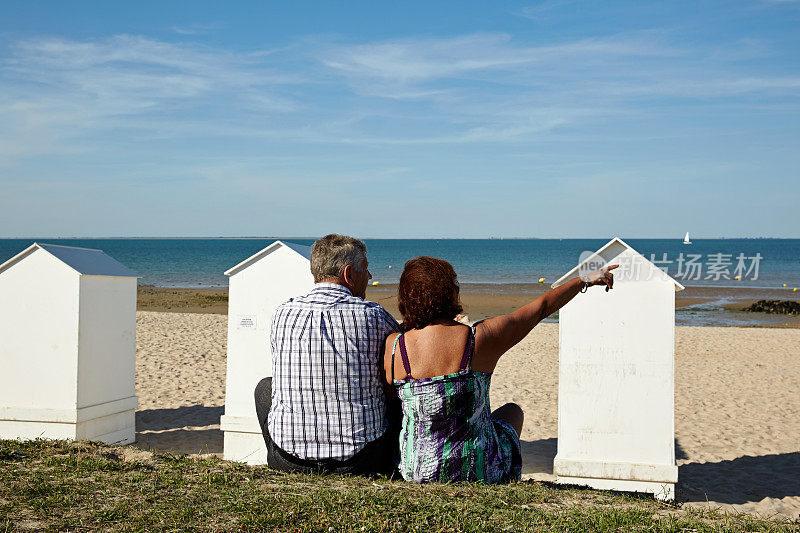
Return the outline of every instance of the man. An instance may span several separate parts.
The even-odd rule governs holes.
[[[400,326],[381,305],[364,300],[368,282],[372,277],[368,269],[365,244],[358,239],[332,233],[320,239],[312,246],[310,264],[315,286],[309,294],[291,299],[278,307],[272,319],[271,336],[274,378],[261,380],[255,391],[257,413],[267,447],[269,467],[285,471],[346,473],[363,475],[390,474],[394,469],[393,455],[398,446],[395,432],[388,432],[387,403],[379,372],[383,343],[389,333],[400,331]]]

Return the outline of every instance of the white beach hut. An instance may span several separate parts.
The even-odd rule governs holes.
[[[45,438],[98,441],[125,444],[135,441],[135,347],[137,274],[99,250],[35,243],[0,266],[0,426],[0,439],[25,439]]]
[[[221,428],[224,433],[224,459],[255,464],[266,464],[266,448],[256,415],[254,401],[254,390],[261,378],[273,376],[270,341],[271,318],[277,306],[291,298],[309,292],[313,287],[313,279],[310,270],[310,247],[276,241],[224,273],[229,279],[227,367],[225,413],[221,418]]]
[[[675,458],[674,429],[674,330],[675,292],[683,290],[682,286],[620,239],[615,238],[593,254],[581,258],[580,264],[554,283],[554,287],[578,275],[583,270],[592,270],[608,264],[621,264],[614,272],[614,288],[609,293],[595,287],[577,297],[561,309],[559,319],[558,449],[554,462],[554,472],[559,483],[581,485],[602,489],[653,493],[658,498],[672,501],[678,474]]]

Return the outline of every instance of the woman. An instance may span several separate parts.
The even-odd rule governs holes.
[[[454,319],[462,310],[456,273],[447,261],[423,255],[407,261],[401,277],[398,292],[399,309],[404,319],[404,333],[392,334],[387,338],[384,356],[384,380],[395,387],[402,404],[403,419],[400,437],[400,472],[406,480],[420,482],[482,481],[492,483],[519,480],[521,473],[520,438],[524,413],[518,405],[509,402],[491,413],[489,406],[489,392],[491,376],[500,357],[525,337],[534,326],[592,285],[606,285],[606,292],[613,287],[613,265],[571,280],[512,313],[479,322],[469,328]]]

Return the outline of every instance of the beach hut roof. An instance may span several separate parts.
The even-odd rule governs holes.
[[[117,261],[100,250],[94,249],[47,244],[34,243],[12,258],[0,265],[0,273],[8,269],[38,249],[45,251],[81,275],[127,277],[140,277],[137,273]]]
[[[632,252],[645,264],[651,267],[657,276],[663,279],[667,279],[673,282],[676,292],[683,290],[685,287],[678,282],[622,240],[622,239],[615,237],[594,253],[584,259],[572,269],[552,284],[551,287],[554,288],[577,276],[582,266],[588,262],[599,258],[607,262],[611,261],[625,251],[628,250]]]
[[[310,260],[311,252],[311,247],[277,240],[261,250],[233,267],[223,273],[224,275],[231,276],[246,268],[264,256],[270,253],[276,249],[283,246],[291,250],[305,259]]]

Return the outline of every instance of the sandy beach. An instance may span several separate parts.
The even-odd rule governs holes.
[[[687,505],[721,507],[725,509],[796,518],[800,512],[800,370],[800,333],[799,329],[678,327],[676,331],[676,447],[680,475],[678,498]],[[137,312],[137,447],[190,454],[221,454],[223,443],[218,420],[224,409],[226,332],[227,317],[220,314]],[[524,478],[552,480],[552,463],[557,441],[557,324],[542,324],[502,359],[493,380],[492,405],[514,400],[526,410],[526,420],[523,432]]]

